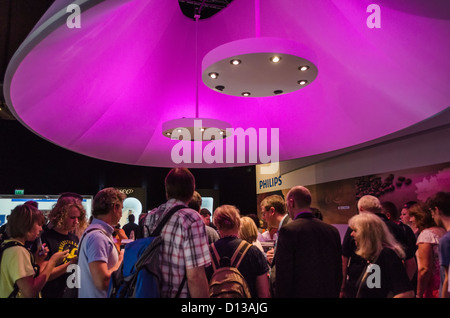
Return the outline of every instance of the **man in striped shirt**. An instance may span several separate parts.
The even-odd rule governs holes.
[[[161,271],[163,276],[162,297],[174,298],[181,287],[180,297],[209,298],[208,283],[204,269],[210,262],[210,257],[205,227],[201,217],[198,213],[187,206],[193,195],[195,188],[195,178],[189,170],[184,168],[173,168],[165,178],[165,185],[167,202],[149,212],[145,218],[144,225],[152,232],[164,215],[177,205],[186,206],[174,214],[163,228],[161,234],[163,241],[161,257]],[[149,236],[148,232],[144,230],[144,236]]]

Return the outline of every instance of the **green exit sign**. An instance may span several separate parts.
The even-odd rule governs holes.
[[[16,189],[14,193],[16,195],[24,195],[24,189]]]

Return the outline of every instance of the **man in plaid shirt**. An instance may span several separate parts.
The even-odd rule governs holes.
[[[165,178],[165,185],[167,202],[149,212],[145,218],[144,224],[151,232],[155,229],[159,221],[169,210],[178,205],[182,205],[186,207],[176,212],[162,229],[161,235],[163,239],[161,258],[161,270],[163,278],[162,289],[162,297],[174,298],[183,283],[180,297],[186,297],[205,298],[209,297],[209,289],[204,267],[210,264],[210,257],[205,227],[201,217],[197,212],[186,206],[192,197],[195,189],[195,179],[191,172],[184,168],[173,168]],[[144,230],[144,236],[149,236],[148,232]],[[185,284],[182,278],[186,277]]]

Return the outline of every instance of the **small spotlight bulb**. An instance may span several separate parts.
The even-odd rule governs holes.
[[[278,63],[281,59],[281,57],[279,56],[272,56],[270,60],[274,63]]]
[[[299,70],[303,72],[308,70],[309,68],[309,66],[307,65],[302,65],[304,66],[300,66],[299,69]]]

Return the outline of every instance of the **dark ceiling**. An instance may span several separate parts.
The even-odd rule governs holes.
[[[3,81],[8,63],[20,45],[42,16],[54,1],[52,0],[23,0],[19,1],[11,0],[0,0],[0,86],[0,113],[0,119],[15,119],[8,110],[4,102],[3,89]]]
[[[0,119],[11,120],[15,119],[7,107],[3,94],[3,82],[8,64],[14,54],[26,37],[49,7],[53,4],[54,0],[0,0]],[[200,19],[209,18],[230,4],[233,0],[178,0],[182,13],[188,17],[194,19],[194,15],[200,13]]]

